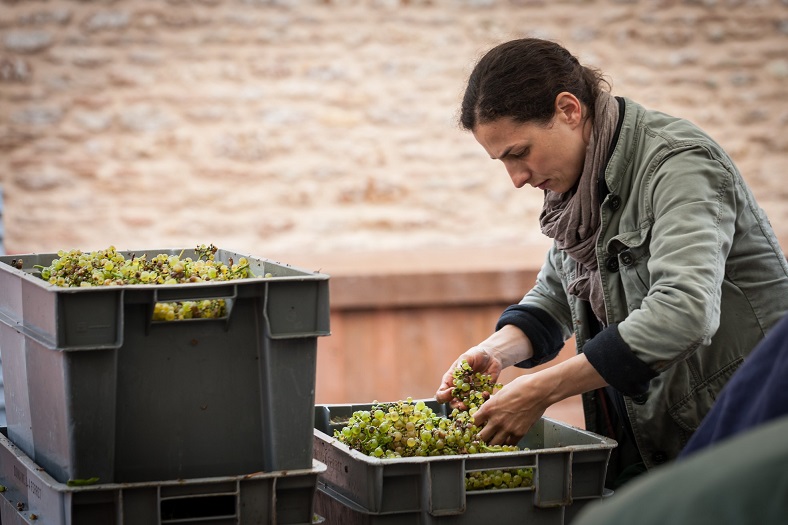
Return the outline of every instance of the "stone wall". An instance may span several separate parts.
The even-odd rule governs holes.
[[[501,164],[490,160],[470,135],[458,129],[455,115],[466,77],[479,55],[500,41],[525,35],[557,39],[587,63],[604,69],[612,79],[614,94],[632,97],[647,106],[689,118],[705,128],[731,152],[782,239],[788,237],[788,132],[788,3],[784,0],[233,0],[0,0],[0,182],[4,191],[5,245],[10,253],[47,252],[63,248],[95,249],[113,244],[122,249],[188,246],[208,242],[258,256],[302,252],[318,253],[470,246],[522,246],[544,243],[536,223],[542,193],[530,188],[514,190]]]

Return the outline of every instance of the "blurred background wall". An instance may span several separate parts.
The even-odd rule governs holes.
[[[5,241],[9,252],[54,251],[62,247],[100,248],[112,243],[121,248],[188,245],[207,241],[259,254],[306,251],[325,252],[453,246],[525,245],[542,237],[534,223],[542,201],[540,191],[515,191],[503,170],[456,123],[457,108],[467,74],[482,51],[503,40],[527,35],[557,39],[586,62],[603,68],[613,80],[613,92],[697,122],[729,149],[782,235],[788,234],[784,177],[788,169],[788,96],[788,2],[777,0],[573,0],[569,1],[507,0],[1,0],[0,7],[0,179],[5,191]]]
[[[480,54],[497,43],[515,37],[536,36],[560,41],[587,64],[602,68],[611,78],[614,94],[630,97],[647,106],[691,119],[712,134],[733,156],[783,241],[788,237],[788,133],[788,1],[779,0],[0,0],[0,181],[4,194],[4,244],[8,253],[52,252],[63,249],[186,247],[208,243],[329,273],[336,302],[331,337],[325,338],[317,396],[324,401],[430,395],[451,359],[490,331],[501,308],[524,294],[547,244],[536,226],[542,194],[530,188],[515,190],[504,172],[455,121],[466,77]],[[430,326],[402,341],[403,326],[412,328],[421,320]],[[424,374],[409,383],[402,367]]]

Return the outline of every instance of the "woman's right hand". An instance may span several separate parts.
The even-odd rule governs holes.
[[[490,375],[493,383],[496,382],[503,368],[501,360],[492,353],[488,348],[481,346],[477,346],[468,350],[458,357],[457,359],[443,376],[441,383],[435,395],[437,401],[443,403],[449,403],[452,408],[459,408],[462,410],[468,410],[459,400],[452,395],[452,391],[455,387],[453,374],[455,370],[465,359],[474,371]]]
[[[499,376],[502,370],[509,366],[531,357],[533,353],[531,342],[521,330],[513,325],[505,325],[482,342],[468,350],[458,357],[442,378],[441,383],[435,395],[437,401],[443,403],[449,402],[452,408],[468,409],[458,400],[451,395],[454,384],[453,371],[463,360],[467,361],[474,371],[490,375],[493,383],[497,382]]]

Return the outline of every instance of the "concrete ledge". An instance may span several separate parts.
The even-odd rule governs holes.
[[[330,298],[332,309],[368,309],[421,307],[445,305],[453,306],[516,303],[533,285],[550,243],[546,243],[529,247],[506,247],[456,248],[404,251],[337,252],[318,254],[299,254],[295,253],[261,254],[261,256],[309,270],[330,274]],[[788,247],[788,242],[783,239],[782,248]]]
[[[352,276],[340,275],[330,278],[330,299],[332,308],[345,309],[401,308],[419,306],[495,304],[502,301],[516,303],[533,284],[538,273],[534,270],[511,270],[504,271],[433,273],[406,275],[400,274]]]
[[[365,309],[417,307],[447,305],[467,305],[515,303],[533,286],[547,248],[500,248],[424,250],[409,252],[364,252],[303,255],[289,254],[263,255],[268,258],[282,261],[302,268],[330,274],[330,299],[332,309]]]

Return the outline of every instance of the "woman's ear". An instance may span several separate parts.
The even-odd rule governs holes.
[[[555,116],[573,128],[583,123],[584,117],[583,112],[584,106],[575,95],[569,92],[561,92],[556,96],[555,103]]]

